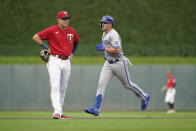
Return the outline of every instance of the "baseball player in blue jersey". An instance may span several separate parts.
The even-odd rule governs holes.
[[[119,35],[115,29],[113,27],[114,21],[112,17],[110,16],[103,16],[103,17],[100,21],[100,26],[103,31],[102,42],[102,43],[96,45],[96,50],[99,51],[104,51],[105,55],[104,57],[106,61],[105,62],[102,68],[101,74],[100,75],[96,97],[94,106],[93,106],[89,108],[85,108],[85,112],[86,112],[95,116],[98,116],[100,111],[101,103],[103,99],[106,87],[109,82],[113,76],[115,76],[120,80],[124,87],[134,92],[138,98],[139,97],[141,100],[141,110],[145,110],[147,108],[149,100],[150,100],[150,94],[145,93],[139,86],[132,82],[128,71],[128,64],[132,65],[131,64],[130,61],[125,57],[122,50],[121,39]]]

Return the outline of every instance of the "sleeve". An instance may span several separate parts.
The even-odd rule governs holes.
[[[73,46],[72,53],[75,54],[75,52],[78,46],[79,41],[79,37],[74,29],[74,41]]]
[[[78,43],[74,43],[72,51],[73,54],[75,54],[75,52],[78,46]]]
[[[120,40],[120,36],[116,33],[114,33],[113,35],[112,33],[111,39],[111,43],[114,48],[120,48],[120,44],[121,44]]]
[[[76,32],[75,30],[74,33],[74,43],[79,43],[79,37],[77,33]]]
[[[173,87],[176,87],[176,81],[177,80],[173,79]]]
[[[50,28],[46,28],[46,29],[37,33],[39,37],[43,40],[47,40],[50,39],[51,36],[51,32]]]

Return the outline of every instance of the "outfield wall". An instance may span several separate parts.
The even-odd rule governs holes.
[[[47,71],[45,66],[39,65],[0,65],[0,110],[52,110],[50,99],[50,91]],[[169,69],[173,72],[177,82],[176,109],[181,110],[196,110],[196,91],[195,87],[196,83],[196,66],[180,66],[176,65],[172,66],[165,66],[139,65],[135,65],[130,68],[131,76],[132,80],[136,83],[143,89],[151,94],[151,99],[150,103],[149,110],[163,110],[167,109],[167,105],[164,103],[164,99],[165,93],[161,93],[160,89],[166,83],[167,79],[165,72]],[[93,104],[96,92],[99,76],[101,69],[102,65],[73,65],[70,79],[63,110],[82,110],[86,107],[90,106]],[[102,110],[140,110],[140,102],[134,94],[130,91],[124,88],[121,84],[119,80],[114,77],[109,84],[107,88],[102,106]]]

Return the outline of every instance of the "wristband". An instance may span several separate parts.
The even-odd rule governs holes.
[[[43,44],[42,42],[40,46],[45,49],[49,49],[48,45],[43,42]]]

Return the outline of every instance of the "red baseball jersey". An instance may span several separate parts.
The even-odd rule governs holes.
[[[72,52],[73,46],[74,43],[78,43],[79,41],[79,37],[74,29],[68,26],[65,30],[59,29],[61,28],[57,25],[54,25],[40,32],[38,32],[38,36],[43,40],[48,40],[49,46],[49,47],[51,50],[51,54],[55,55],[70,56]]]
[[[167,89],[172,88],[176,87],[175,86],[176,81],[175,81],[174,77],[170,77],[168,80],[167,85]]]

